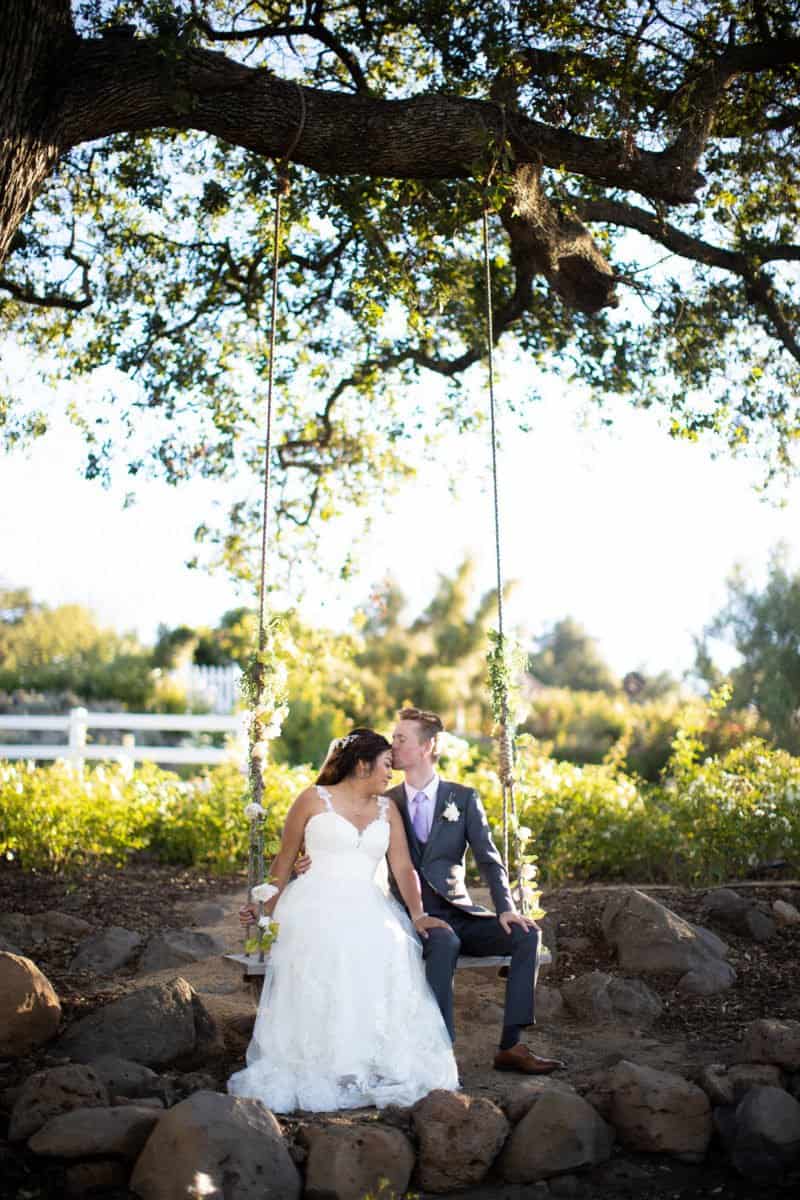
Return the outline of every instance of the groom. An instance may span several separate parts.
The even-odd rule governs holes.
[[[499,1047],[494,1059],[495,1069],[545,1075],[565,1065],[558,1060],[537,1057],[520,1039],[521,1029],[534,1023],[534,998],[541,933],[535,922],[516,911],[503,862],[493,842],[483,807],[474,789],[440,779],[436,772],[437,736],[444,728],[438,715],[411,707],[400,710],[392,739],[393,767],[404,772],[405,782],[387,793],[397,804],[404,820],[411,857],[419,876],[425,914],[443,919],[450,929],[433,928],[421,939],[428,981],[436,997],[449,1032],[454,1037],[453,1004],[453,975],[460,952],[472,956],[511,956],[505,998],[504,1022]],[[468,846],[472,851],[484,882],[488,885],[497,915],[472,902],[465,885],[464,860]]]

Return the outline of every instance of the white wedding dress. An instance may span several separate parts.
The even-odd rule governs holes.
[[[362,831],[333,809],[327,789],[317,787],[326,810],[309,818],[305,832],[306,849],[311,859],[311,869],[285,887],[273,913],[280,929],[270,953],[246,1068],[230,1077],[227,1090],[235,1095],[260,1099],[273,1112],[341,1110],[364,1106],[410,1105],[434,1089],[457,1090],[457,1068],[443,1018],[425,977],[421,947],[406,912],[381,887],[377,878],[389,845],[388,799],[379,798],[379,816]]]

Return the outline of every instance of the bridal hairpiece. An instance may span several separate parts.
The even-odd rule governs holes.
[[[358,734],[352,733],[338,739],[334,743],[334,748],[337,750],[343,750],[349,745],[358,740]]]

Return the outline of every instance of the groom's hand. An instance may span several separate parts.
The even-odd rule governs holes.
[[[301,875],[307,872],[311,866],[312,862],[311,858],[308,854],[303,854],[296,859],[293,870],[297,875]]]
[[[499,914],[498,919],[502,929],[507,934],[511,934],[513,925],[518,925],[526,929],[539,929],[539,927],[533,919],[513,911],[508,911],[503,913]]]
[[[424,939],[427,938],[429,930],[439,928],[450,929],[450,926],[445,921],[435,917],[429,916],[427,914],[418,918],[413,923],[415,931]]]

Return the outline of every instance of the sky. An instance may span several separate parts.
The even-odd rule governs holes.
[[[580,621],[597,640],[600,651],[615,670],[669,671],[679,678],[693,663],[693,639],[726,600],[725,578],[739,562],[755,582],[763,581],[770,550],[779,540],[788,544],[791,561],[800,561],[800,483],[774,495],[784,507],[765,502],[754,489],[762,474],[752,463],[712,459],[707,445],[671,441],[657,413],[616,405],[614,427],[607,431],[581,393],[542,379],[542,400],[530,410],[530,433],[519,433],[508,414],[501,415],[501,505],[505,576],[519,582],[507,610],[507,623],[533,636],[568,614]],[[254,601],[221,574],[212,576],[184,565],[194,552],[193,531],[231,491],[225,484],[197,480],[175,488],[159,482],[140,484],[134,506],[122,507],[129,480],[107,490],[81,477],[81,437],[61,418],[33,449],[0,457],[0,582],[30,588],[38,602],[86,604],[102,622],[152,641],[159,623],[213,625],[227,608]],[[335,575],[364,519],[358,512],[326,527],[315,557],[328,571],[311,583],[299,604],[308,621],[344,629],[375,584],[391,573],[409,597],[409,616],[416,615],[431,598],[439,572],[450,573],[467,553],[476,557],[479,590],[493,586],[494,554],[487,434],[446,435],[433,458],[420,447],[408,447],[418,476],[391,499],[362,548],[359,572],[345,585]],[[500,376],[500,393],[518,386],[517,365]],[[730,666],[731,656],[717,646],[719,663]]]

